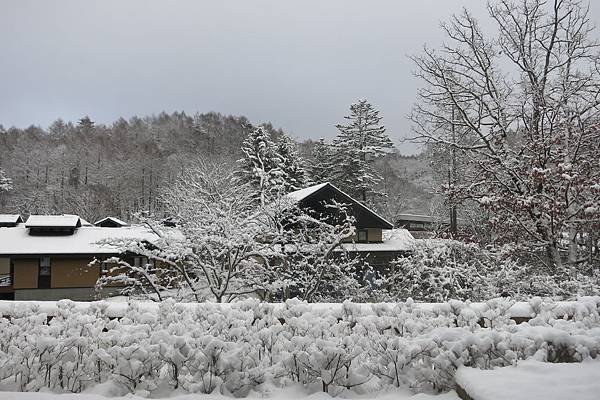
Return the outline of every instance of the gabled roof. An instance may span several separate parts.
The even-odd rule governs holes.
[[[19,214],[0,214],[0,225],[5,225],[3,224],[10,225],[15,225],[19,223],[20,223],[24,222]]]
[[[79,216],[75,215],[31,215],[25,224],[25,228],[77,228],[81,226],[81,221]]]
[[[122,227],[127,226],[129,225],[125,222],[115,217],[106,217],[94,223],[95,226],[108,227]]]
[[[379,227],[385,229],[392,229],[394,225],[382,217],[368,207],[344,192],[329,182],[319,184],[315,185],[289,193],[285,197],[291,200],[301,206],[307,206],[321,198],[324,200],[328,197],[336,197],[345,203],[349,203],[357,208],[359,216],[354,216],[358,218],[362,216],[362,217],[372,222],[369,223],[378,225],[369,227]]]

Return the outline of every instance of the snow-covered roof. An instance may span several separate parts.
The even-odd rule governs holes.
[[[75,215],[31,215],[25,224],[25,227],[29,228],[34,227],[43,227],[70,228],[75,228],[81,225],[81,221],[79,216]]]
[[[96,222],[95,221],[94,225],[99,226],[106,222],[111,222],[115,224],[116,225],[122,226],[126,226],[129,225],[125,222],[115,217],[106,217]]]
[[[0,214],[0,224],[15,224],[21,221],[21,216],[18,214]]]
[[[285,197],[296,202],[302,201],[303,200],[329,184],[329,182],[319,184],[315,185],[295,191],[287,194]]]
[[[364,210],[371,214],[385,224],[392,228],[393,224],[388,221],[384,218],[362,203],[338,188],[334,185],[329,182],[325,182],[292,192],[284,196],[284,198],[287,198],[297,203],[298,203],[308,198],[322,189],[328,186],[332,188],[347,198],[360,207]]]
[[[134,239],[152,242],[158,239],[157,235],[147,227],[140,225],[129,226],[118,229],[88,226],[83,226],[75,230],[72,235],[56,236],[44,236],[30,235],[26,225],[22,224],[14,227],[0,229],[0,255],[69,254],[118,254],[118,249],[111,246],[97,244],[97,242],[108,239]]]
[[[411,233],[406,229],[400,228],[387,231],[383,231],[383,241],[378,243],[344,243],[342,246],[345,250],[353,252],[387,252],[410,251],[412,250],[415,243],[415,240]]]

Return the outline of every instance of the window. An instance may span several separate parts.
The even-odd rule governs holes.
[[[359,230],[358,233],[358,242],[367,242],[368,239],[367,230]]]
[[[43,289],[47,289],[51,287],[51,261],[50,257],[45,256],[40,258],[40,261],[38,271],[38,288]]]
[[[139,256],[135,256],[133,260],[134,262],[134,267],[139,268],[143,268],[147,266],[148,264],[153,265],[153,262],[149,262],[148,258],[147,257]]]

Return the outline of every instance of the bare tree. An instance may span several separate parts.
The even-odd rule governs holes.
[[[582,260],[578,252],[577,240],[599,216],[600,191],[598,186],[600,147],[599,123],[600,99],[600,56],[597,42],[591,36],[593,29],[588,17],[588,7],[580,0],[524,0],[517,2],[502,0],[488,4],[488,11],[498,30],[497,38],[487,38],[473,16],[466,9],[442,26],[448,41],[437,51],[426,47],[422,55],[413,57],[417,71],[424,84],[411,117],[417,138],[452,151],[461,159],[463,165],[458,174],[460,179],[445,186],[446,194],[457,202],[473,201],[491,213],[490,224],[504,240],[526,242],[530,247],[543,249],[543,261],[549,267],[561,267],[564,251],[569,250],[568,260],[572,264]]]

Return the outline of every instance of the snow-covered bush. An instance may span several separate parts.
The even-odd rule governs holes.
[[[454,372],[462,365],[489,368],[510,365],[528,357],[549,362],[575,362],[597,357],[600,352],[600,297],[588,297],[575,302],[556,302],[533,297],[527,304],[499,298],[483,303],[454,301],[437,304],[422,304],[409,300],[403,303],[387,304],[346,303],[323,305],[290,300],[283,304],[267,304],[251,299],[226,305],[213,303],[197,304],[166,301],[157,304],[132,302],[113,319],[112,303],[100,302],[85,306],[69,301],[58,302],[50,314],[40,312],[40,305],[24,303],[25,307],[13,307],[8,316],[0,318],[0,386],[14,390],[31,391],[80,392],[98,384],[111,382],[126,391],[149,396],[171,390],[193,393],[219,393],[242,398],[249,393],[298,382],[309,392],[324,391],[332,395],[363,394],[400,386],[417,391],[444,391],[454,387]],[[514,316],[529,316],[529,322],[515,324]]]
[[[497,260],[484,253],[478,245],[466,243],[454,240],[431,240],[419,240],[415,245],[413,251],[409,256],[399,258],[391,264],[389,276],[385,277],[383,283],[388,291],[399,298],[412,298],[423,301],[439,302],[451,299],[458,299],[465,300],[471,298],[477,299],[494,297],[490,282],[486,279],[488,272],[498,264]]]

